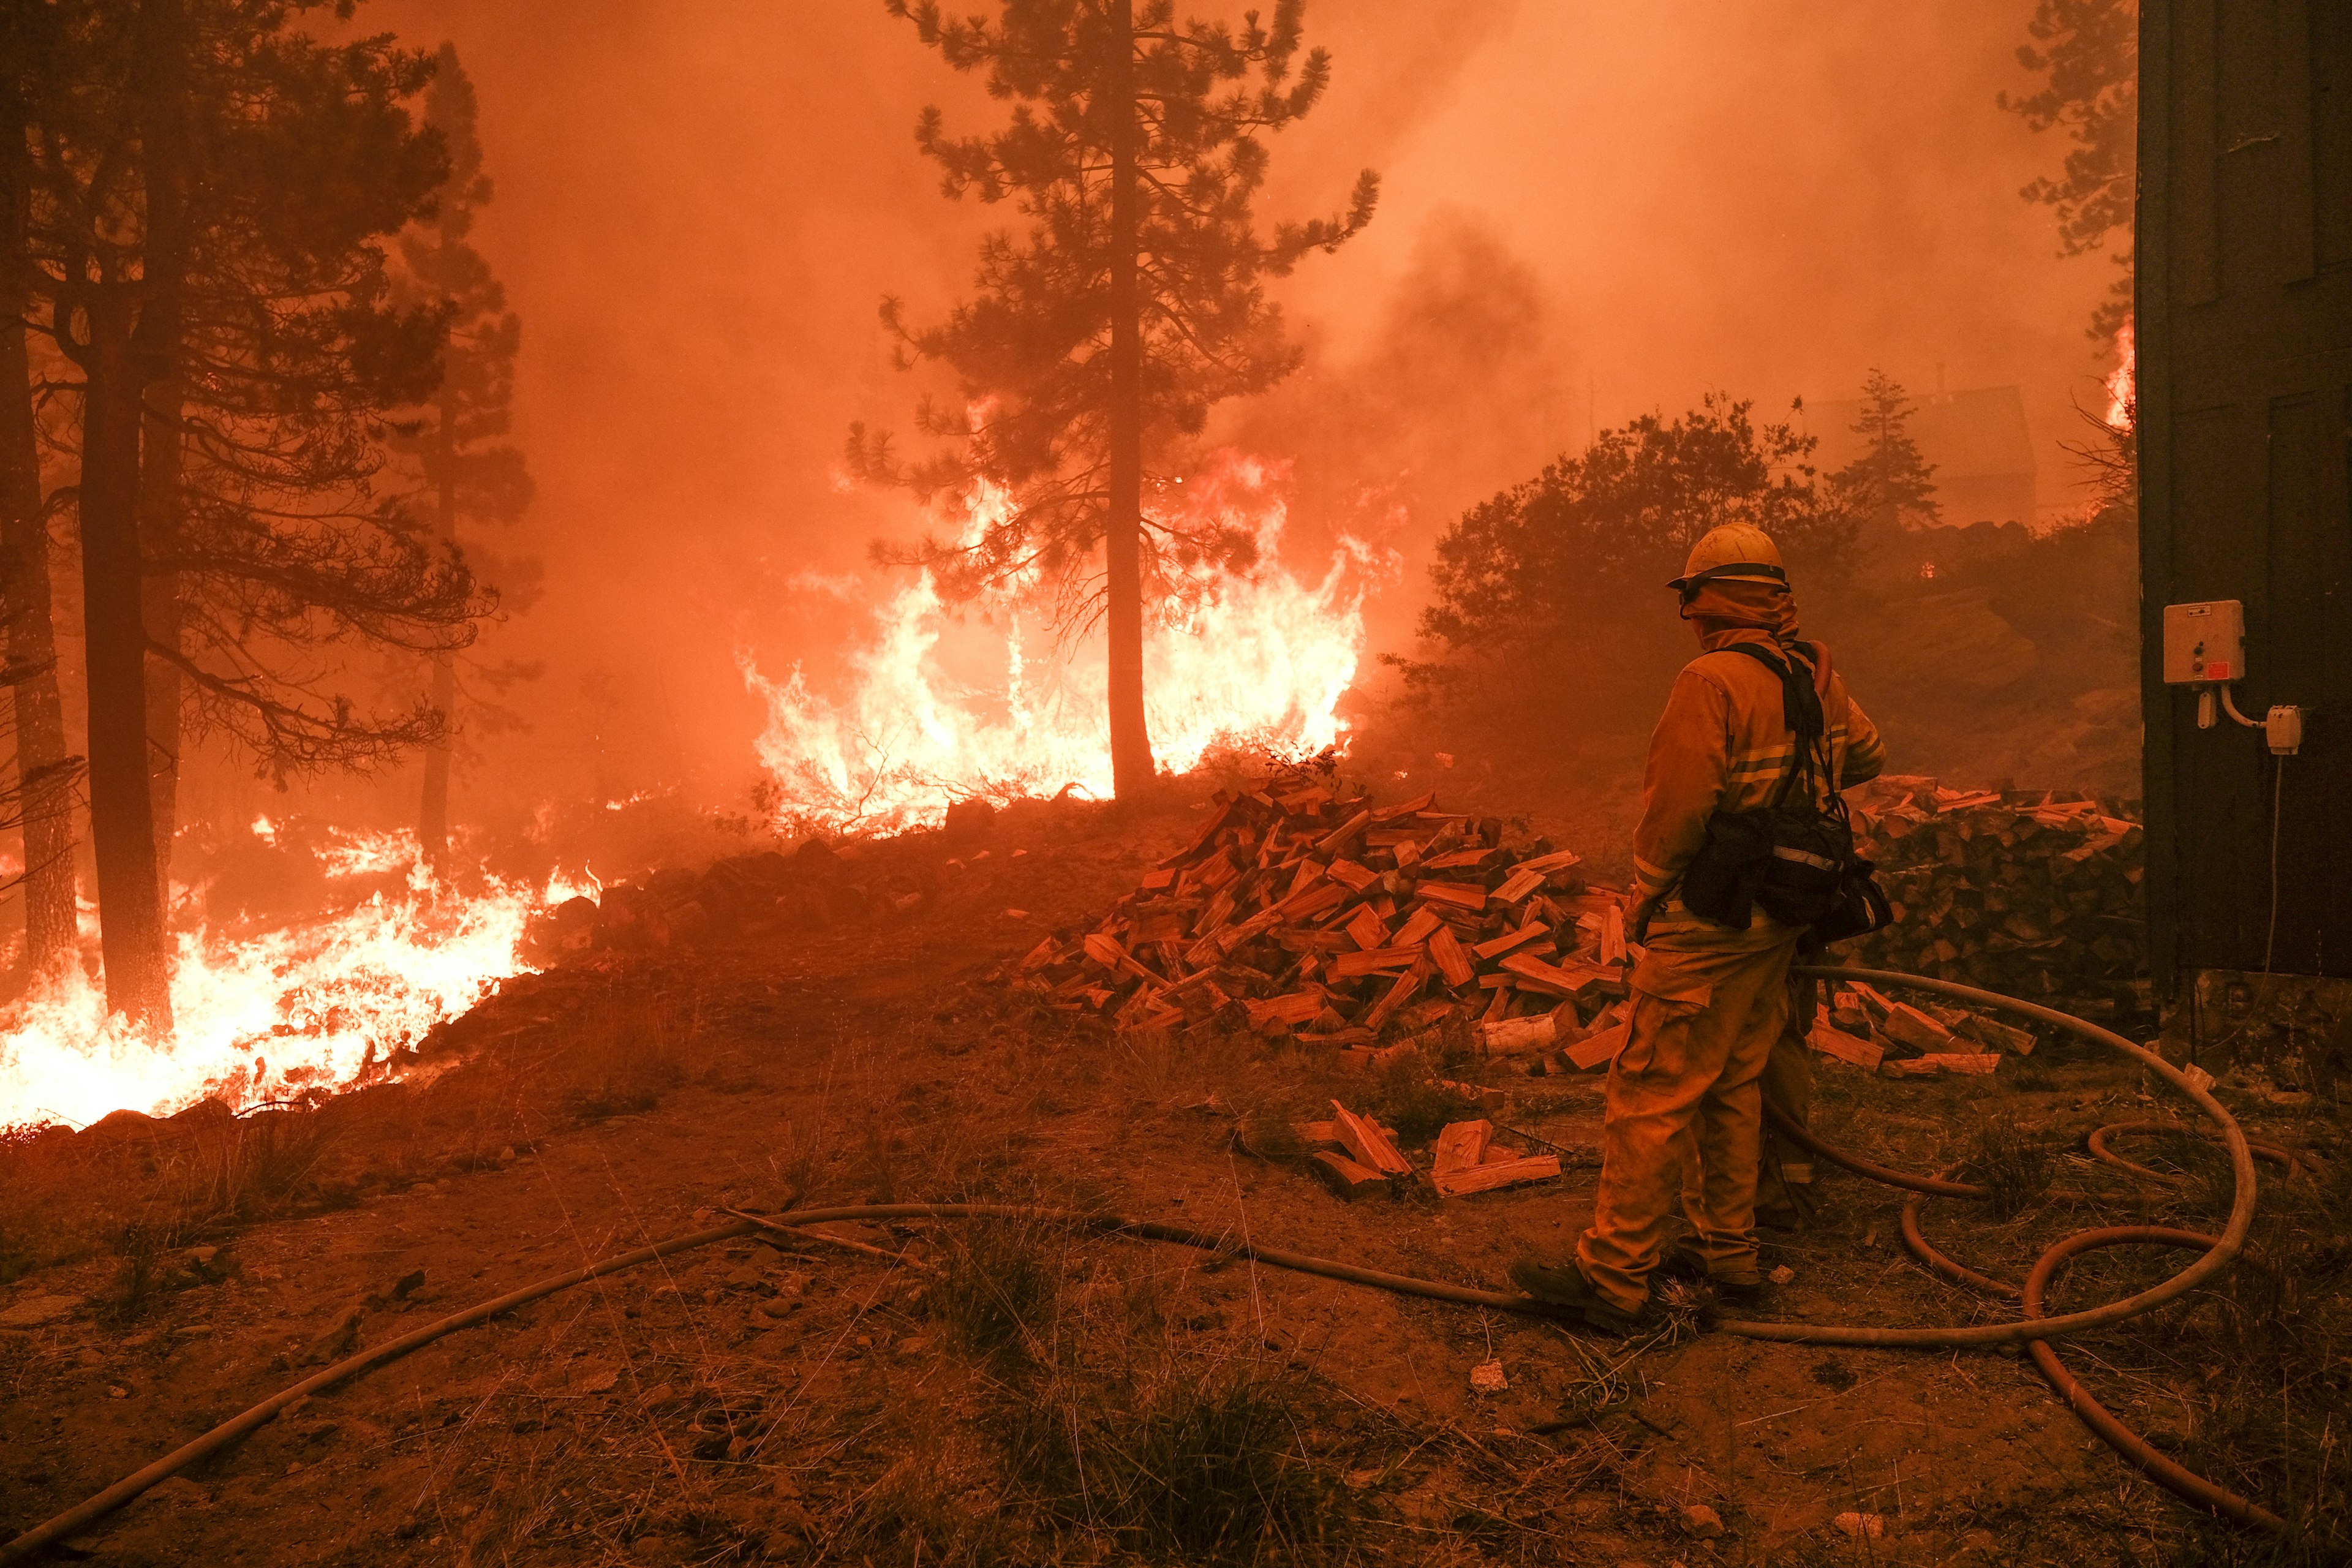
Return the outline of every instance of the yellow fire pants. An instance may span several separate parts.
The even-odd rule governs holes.
[[[1772,1045],[1759,1085],[1763,1097],[1791,1115],[1801,1125],[1808,1124],[1814,1064],[1806,1040],[1816,1014],[1819,982],[1809,980],[1791,981],[1791,1001],[1783,1027]],[[1767,1124],[1763,1137],[1757,1204],[1759,1209],[1797,1207],[1801,1215],[1809,1208],[1812,1170],[1811,1154]]]
[[[1633,973],[1632,1032],[1607,1079],[1601,1174],[1594,1221],[1577,1244],[1578,1261],[1597,1292],[1623,1311],[1636,1311],[1647,1298],[1647,1276],[1661,1259],[1671,1218],[1679,1207],[1693,1225],[1695,1245],[1714,1275],[1752,1271],[1756,1250],[1753,1226],[1762,1125],[1759,1083],[1791,1006],[1788,971],[1801,933],[1759,918],[1749,930],[1679,932],[1654,940]],[[1683,1167],[1686,1154],[1696,1163],[1686,1196]]]

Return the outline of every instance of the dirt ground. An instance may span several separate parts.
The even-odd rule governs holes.
[[[2278,1556],[2189,1512],[2093,1438],[2019,1357],[1785,1347],[1711,1332],[1633,1350],[1556,1327],[1043,1224],[831,1226],[865,1252],[783,1235],[709,1247],[559,1294],[319,1395],[77,1540],[64,1557],[130,1563],[883,1563],[1247,1560],[1433,1563],[2069,1563],[2336,1560],[2326,1523]],[[1414,1074],[1375,1081],[1265,1039],[1124,1041],[1012,997],[990,972],[1119,895],[1198,820],[1179,802],[1031,814],[961,846],[925,837],[890,852],[926,860],[940,889],[901,918],[824,930],[757,930],[526,977],[431,1044],[440,1076],[298,1110],[22,1138],[1,1152],[0,1537],[37,1522],[334,1358],[527,1282],[749,1209],[877,1200],[1032,1199],[1158,1219],[1400,1272],[1498,1289],[1515,1256],[1564,1251],[1590,1215],[1595,1171],[1580,1158],[1559,1183],[1459,1200],[1406,1196],[1346,1205],[1267,1151],[1265,1131],[1347,1100],[1423,1138],[1433,1107]],[[2146,1217],[2217,1226],[2210,1161],[2178,1151],[2191,1184],[2148,1196],[2074,1152],[2089,1128],[2159,1112],[2132,1070],[2050,1049],[1993,1079],[1888,1083],[1825,1063],[1815,1124],[1834,1141],[1915,1170],[1981,1157],[1988,1128],[2032,1128],[2064,1185],[2113,1197],[2031,1202],[2009,1220],[1941,1203],[1927,1217],[1949,1251],[2013,1277],[2056,1235]],[[2246,1303],[2225,1295],[2068,1352],[2097,1392],[2158,1441],[2286,1511],[2334,1513],[2346,1366],[2332,1337],[2250,1344]],[[1835,1175],[1815,1226],[1768,1240],[1766,1262],[1794,1271],[1766,1313],[1819,1322],[1941,1323],[2004,1316],[2008,1309],[1935,1280],[1902,1249],[1893,1192]],[[1516,1077],[1497,1063],[1499,1142],[1590,1148],[1599,1131],[1600,1079]],[[2099,1300],[2179,1265],[2179,1254],[2085,1258],[2056,1305]],[[2334,1116],[2231,1090],[2253,1131],[2325,1155]],[[2219,1389],[2266,1354],[2293,1373],[2230,1426]],[[2340,1221],[2300,1271],[2277,1289],[2341,1292]],[[1844,1513],[1880,1516],[1876,1539],[1840,1531]],[[1494,1362],[1507,1386],[1474,1393],[1472,1369]]]

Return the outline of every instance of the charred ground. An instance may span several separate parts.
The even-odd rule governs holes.
[[[1774,1347],[1708,1334],[1634,1355],[1548,1327],[1037,1224],[831,1228],[882,1255],[780,1237],[695,1253],[560,1295],[310,1401],[77,1543],[110,1562],[961,1562],[1242,1559],[1349,1562],[2116,1562],[2328,1560],[2346,1375],[2340,1163],[2264,1187],[2258,1247],[2220,1289],[2070,1352],[2101,1396],[2191,1465],[2318,1525],[2278,1555],[2194,1518],[2095,1443],[2021,1359]],[[1468,1200],[1340,1204],[1250,1133],[1347,1100],[1411,1131],[1432,1114],[1423,1072],[1373,1078],[1265,1039],[1131,1039],[1018,1000],[992,977],[1047,929],[1084,923],[1194,827],[1190,793],[1152,806],[1029,805],[963,840],[925,835],[867,849],[859,898],[714,916],[692,942],[579,955],[503,993],[425,1047],[439,1075],[299,1108],[27,1137],[5,1151],[0,1352],[0,1512],[13,1533],[359,1343],[375,1342],[488,1295],[745,1207],[915,1198],[1030,1200],[1160,1218],[1392,1270],[1491,1286],[1521,1249],[1563,1247],[1588,1215],[1591,1177]],[[2000,1079],[1885,1083],[1825,1064],[1817,1124],[1830,1138],[1910,1169],[1970,1162],[2028,1194],[2008,1220],[1936,1205],[1928,1223],[1949,1251],[2013,1273],[2045,1241],[2086,1224],[2146,1219],[2210,1228],[2227,1186],[2199,1146],[2141,1145],[2198,1180],[2161,1194],[2080,1173],[2072,1152],[2093,1126],[2151,1112],[2136,1073],[2044,1051]],[[1895,1194],[1837,1178],[1824,1221],[1767,1249],[1795,1272],[1779,1309],[1816,1321],[1966,1321],[2000,1310],[1931,1279],[1901,1250]],[[1572,1147],[1598,1133],[1599,1080],[1494,1075],[1508,1126]],[[2226,1079],[2221,1093],[2257,1133],[2326,1155],[2334,1136],[2321,1100],[2281,1104]],[[2105,1299],[2176,1265],[2162,1254],[2085,1258],[2061,1300]],[[2030,1195],[2051,1169],[2114,1196],[2089,1205]],[[1888,1534],[1856,1542],[1831,1523],[1843,1512],[1883,1514]],[[1508,1388],[1474,1394],[1470,1369],[1496,1360]]]

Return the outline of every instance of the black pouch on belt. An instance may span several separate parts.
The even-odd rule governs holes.
[[[1891,907],[1874,880],[1874,866],[1857,856],[1846,806],[1829,774],[1832,763],[1819,696],[1805,670],[1752,643],[1735,643],[1727,649],[1752,658],[1773,671],[1782,683],[1785,721],[1796,738],[1790,763],[1769,804],[1750,811],[1713,813],[1703,847],[1683,875],[1680,891],[1685,908],[1716,924],[1744,930],[1758,909],[1780,924],[1810,928],[1823,943],[1842,941],[1882,928],[1891,921]]]

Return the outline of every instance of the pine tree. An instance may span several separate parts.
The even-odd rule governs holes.
[[[1907,428],[1916,408],[1901,384],[1874,366],[1862,390],[1861,412],[1852,429],[1866,440],[1866,452],[1832,477],[1832,487],[1869,527],[1878,531],[1929,526],[1941,520],[1940,503],[1935,499],[1934,465],[1925,461]]]
[[[1849,562],[1855,534],[1854,514],[1817,479],[1809,458],[1818,440],[1784,421],[1756,425],[1750,402],[1710,394],[1698,407],[1668,421],[1654,413],[1600,433],[1585,452],[1554,460],[1540,475],[1470,509],[1438,539],[1432,570],[1433,600],[1422,614],[1421,631],[1451,656],[1503,654],[1546,645],[1576,628],[1621,622],[1625,603],[1648,596],[1670,603],[1662,586],[1680,572],[1691,545],[1713,527],[1730,521],[1750,521],[1772,535],[1795,571],[1833,574]],[[1441,683],[1463,672],[1459,662],[1400,663],[1415,684]]]
[[[486,606],[464,565],[373,487],[390,413],[425,398],[436,374],[437,315],[391,309],[383,241],[426,209],[446,170],[436,137],[414,126],[404,105],[429,76],[430,62],[379,37],[330,47],[293,28],[305,5],[274,0],[152,0],[135,7],[53,0],[56,89],[44,100],[34,163],[34,247],[57,349],[80,374],[74,431],[88,679],[90,811],[109,1002],[142,1024],[170,1027],[161,888],[171,793],[183,718],[247,749],[270,771],[383,762],[438,733],[430,710],[373,716],[332,686],[347,661],[325,650],[346,637],[427,652],[464,641]]]
[[[69,755],[57,669],[51,574],[52,499],[44,482],[27,320],[35,302],[37,278],[30,247],[33,174],[27,135],[40,119],[36,106],[50,89],[53,37],[41,7],[9,7],[0,14],[0,633],[5,633],[14,756],[10,794],[23,840],[23,885],[27,968],[33,977],[54,973],[76,956],[78,932],[72,791],[80,759]]]
[[[2041,90],[2019,98],[2001,93],[2000,106],[2022,116],[2037,133],[2062,126],[2072,145],[2059,178],[2038,177],[2020,192],[2026,200],[2053,207],[2059,224],[2060,256],[2069,258],[2104,249],[2110,236],[2121,229],[2126,241],[2114,258],[2122,273],[2090,321],[2089,333],[2103,350],[2111,345],[2131,310],[2133,251],[2129,240],[2136,205],[2137,0],[2040,0],[2028,29],[2033,42],[2017,49],[2019,63],[2044,79]]]
[[[1108,636],[1109,733],[1116,791],[1129,795],[1154,776],[1141,675],[1146,584],[1163,586],[1206,561],[1244,562],[1254,542],[1234,529],[1192,528],[1146,511],[1143,502],[1218,401],[1263,390],[1296,367],[1299,358],[1263,287],[1313,250],[1332,251],[1370,221],[1378,179],[1366,170],[1345,213],[1257,234],[1254,206],[1269,162],[1262,139],[1310,111],[1330,79],[1327,51],[1301,53],[1303,0],[1278,0],[1270,26],[1251,11],[1240,28],[1176,17],[1172,0],[1004,0],[998,17],[948,18],[934,1],[885,0],[955,70],[985,72],[991,95],[1015,103],[1008,126],[989,135],[950,138],[936,108],[922,114],[918,144],[944,169],[946,194],[1014,204],[1030,224],[1024,235],[992,235],[982,248],[977,296],[937,327],[907,329],[894,301],[883,312],[908,356],[951,367],[971,413],[923,411],[921,427],[957,443],[955,451],[902,468],[884,437],[852,429],[852,469],[930,493],[957,493],[982,478],[1006,487],[1014,504],[976,540],[931,540],[884,558],[928,565],[951,597],[1032,574],[1047,584],[1065,629],[1103,619]]]
[[[499,440],[509,431],[514,365],[520,341],[520,317],[507,308],[503,289],[468,238],[478,211],[493,194],[476,128],[476,95],[452,45],[444,45],[436,57],[434,79],[424,97],[425,121],[444,141],[450,170],[432,217],[403,236],[404,293],[437,308],[445,322],[441,384],[414,433],[401,439],[421,470],[424,501],[443,544],[454,552],[460,544],[460,522],[511,525],[529,506],[532,488],[520,451]],[[426,748],[418,836],[427,863],[438,861],[447,839],[452,736],[446,732]],[[458,700],[456,656],[446,649],[434,658],[430,700],[433,709],[453,723]]]

